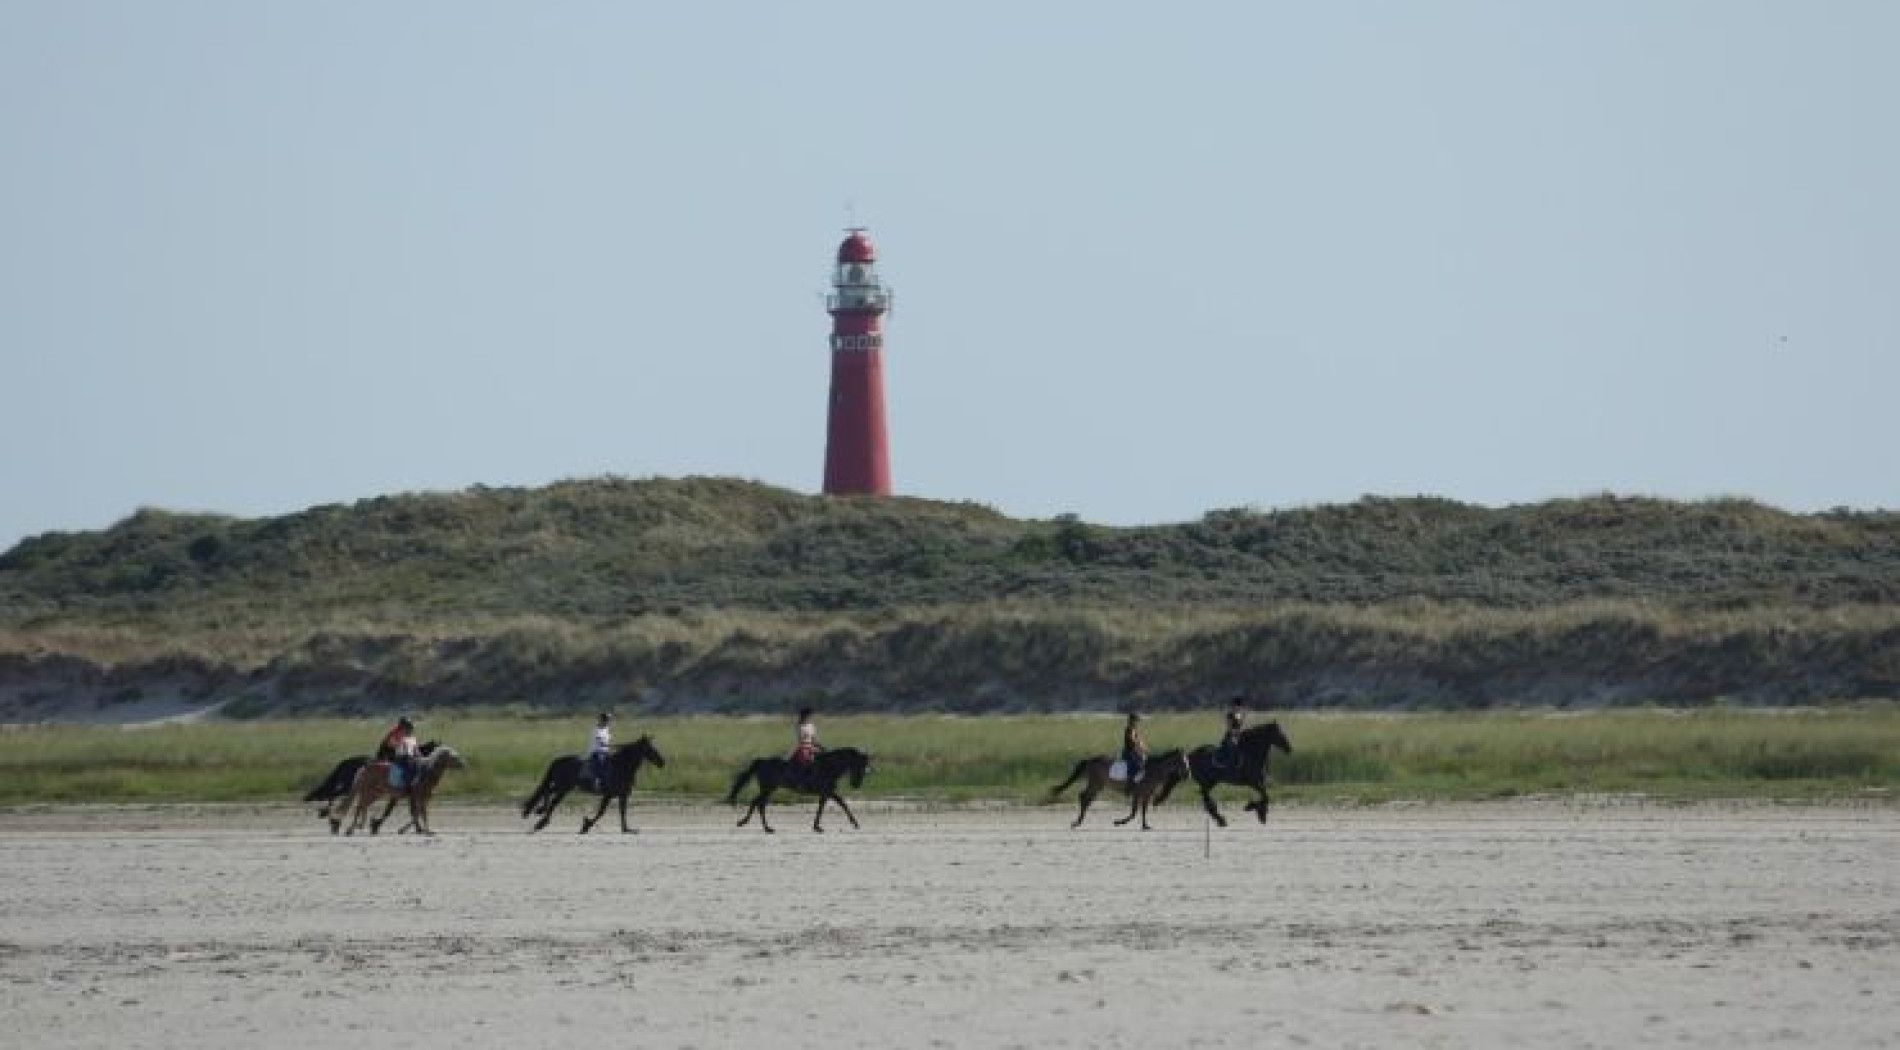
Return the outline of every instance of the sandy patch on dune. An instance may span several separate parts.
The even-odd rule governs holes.
[[[1278,810],[1268,829],[1247,822],[1206,839],[1197,814],[1171,808],[1156,833],[1066,828],[1066,808],[938,811],[865,805],[858,832],[834,816],[823,837],[808,832],[809,806],[781,810],[777,837],[732,829],[722,807],[636,808],[643,834],[575,836],[572,806],[549,832],[529,837],[504,807],[443,808],[437,838],[334,839],[301,811],[283,807],[54,807],[0,812],[0,1012],[21,1046],[317,1047],[362,1035],[424,1046],[583,1043],[650,1046],[1569,1046],[1900,1045],[1900,810],[1884,807],[1478,805]]]

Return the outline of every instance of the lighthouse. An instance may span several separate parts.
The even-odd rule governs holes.
[[[838,248],[831,293],[827,297],[827,309],[831,317],[831,371],[823,493],[889,495],[891,486],[883,388],[882,349],[882,319],[892,304],[892,294],[877,277],[875,251],[863,228],[852,228]]]

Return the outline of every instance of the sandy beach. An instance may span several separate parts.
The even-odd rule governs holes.
[[[323,1047],[366,1039],[422,1046],[540,1046],[575,1043],[672,1047],[1605,1046],[1900,1046],[1900,809],[1887,807],[1529,802],[1361,808],[1280,807],[1266,829],[1250,821],[1208,835],[1197,811],[1169,806],[1151,834],[1100,826],[1068,831],[1072,809],[858,807],[861,831],[833,813],[823,836],[809,832],[810,806],[779,808],[776,837],[733,828],[723,806],[635,807],[640,834],[573,835],[579,812],[571,804],[547,832],[530,837],[504,806],[441,807],[435,837],[335,838],[300,807],[42,807],[0,811],[0,1006],[11,1046]]]

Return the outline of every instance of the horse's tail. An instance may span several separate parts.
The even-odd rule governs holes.
[[[355,759],[345,759],[337,764],[321,782],[303,797],[302,801],[306,803],[328,801],[336,798],[348,790],[353,779],[353,766],[359,762]]]
[[[1049,798],[1053,800],[1059,797],[1061,793],[1083,776],[1086,771],[1091,759],[1085,758],[1078,761],[1073,768],[1071,773],[1067,779],[1052,788],[1049,793]]]
[[[725,800],[726,804],[735,805],[739,795],[745,786],[757,773],[761,760],[755,760],[744,768],[735,780],[729,793]]]

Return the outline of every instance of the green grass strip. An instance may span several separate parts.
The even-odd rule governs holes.
[[[1276,799],[1362,802],[1402,799],[1491,799],[1533,794],[1638,793],[1664,798],[1887,798],[1900,786],[1900,703],[1769,712],[1732,710],[1397,715],[1281,714],[1297,751],[1275,758]],[[340,758],[369,751],[384,726],[372,721],[324,719],[132,727],[38,726],[0,729],[0,804],[97,801],[289,801],[298,798]],[[862,797],[1040,802],[1078,757],[1117,749],[1120,723],[1114,716],[940,717],[853,716],[820,719],[826,743],[869,749],[877,763]],[[445,785],[445,798],[518,799],[527,793],[551,757],[581,750],[591,722],[586,717],[532,718],[424,712],[420,734],[454,745],[470,762]],[[789,719],[701,717],[621,720],[618,740],[650,731],[669,764],[642,778],[641,793],[688,800],[722,796],[746,759],[786,752],[792,735]],[[1219,712],[1151,718],[1148,731],[1154,749],[1211,743],[1219,733]]]

